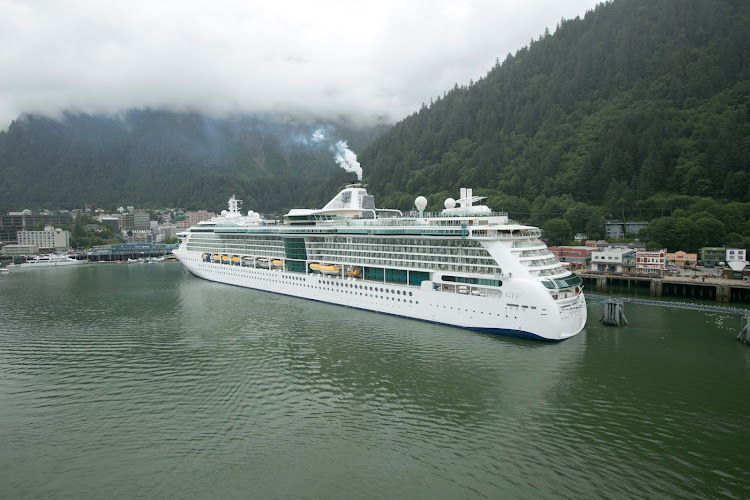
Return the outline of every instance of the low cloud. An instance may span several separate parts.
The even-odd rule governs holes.
[[[149,1],[103,2],[99,0],[43,1],[0,0],[0,114],[0,130],[24,112],[55,116],[65,110],[112,113],[131,108],[156,108],[197,111],[217,115],[248,113],[274,113],[322,119],[342,117],[366,122],[398,120],[457,83],[464,84],[485,74],[497,59],[512,53],[549,28],[552,32],[560,19],[578,16],[596,4],[592,1],[529,0],[525,2],[389,1],[362,4],[349,2],[243,2]]]

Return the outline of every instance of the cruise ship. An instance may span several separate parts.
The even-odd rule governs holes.
[[[415,211],[405,214],[397,210],[376,209],[374,199],[361,183],[346,186],[322,209],[290,209],[283,224],[265,222],[257,212],[241,213],[241,200],[230,198],[228,210],[179,234],[182,243],[173,253],[194,276],[213,281],[376,312],[491,333],[558,342],[575,335],[586,325],[587,313],[581,278],[565,269],[540,239],[540,229],[512,222],[506,213],[492,211],[488,206],[475,204],[483,199],[464,187],[458,200],[446,198],[444,211],[425,213],[426,199],[420,195],[415,201]]]

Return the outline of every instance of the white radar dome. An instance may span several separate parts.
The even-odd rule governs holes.
[[[455,208],[456,204],[456,201],[452,198],[447,198],[444,203],[445,208],[447,209],[451,209]]]
[[[255,211],[251,210],[246,214],[250,217],[253,217],[255,213],[253,212]]]
[[[226,210],[222,210],[221,213],[222,216],[226,216],[228,213],[228,211]]]
[[[427,200],[424,196],[420,196],[415,199],[414,205],[420,213],[423,212],[427,204]]]

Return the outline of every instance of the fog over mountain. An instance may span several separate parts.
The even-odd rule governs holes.
[[[481,77],[496,60],[520,48],[548,28],[553,32],[559,19],[579,16],[596,4],[591,0],[529,0],[525,2],[389,1],[362,4],[341,1],[323,2],[251,2],[227,1],[214,4],[183,0],[111,2],[89,0],[24,2],[19,0],[0,1],[0,69],[0,130],[7,129],[11,121],[24,113],[60,117],[63,112],[114,113],[133,108],[199,112],[215,115],[266,113],[335,121],[344,116],[362,123],[395,122],[450,87]]]

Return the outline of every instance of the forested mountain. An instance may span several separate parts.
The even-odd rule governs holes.
[[[262,118],[217,119],[191,114],[143,110],[112,117],[69,114],[57,121],[31,116],[20,117],[0,137],[0,210],[45,207],[72,207],[95,202],[102,205],[142,204],[221,209],[232,192],[246,200],[246,206],[263,211],[280,211],[295,206],[321,206],[353,175],[335,166],[329,147],[333,140],[346,139],[357,153],[378,206],[409,209],[417,195],[428,196],[428,210],[440,209],[446,196],[457,197],[459,187],[473,187],[475,194],[487,195],[489,207],[508,210],[512,218],[541,226],[552,243],[568,240],[577,231],[601,238],[606,217],[652,221],[646,236],[650,244],[691,251],[704,244],[722,244],[750,247],[750,61],[750,2],[743,0],[617,0],[601,4],[581,18],[561,21],[552,35],[547,32],[514,54],[498,61],[481,80],[452,88],[388,130],[333,124],[326,142],[309,141],[316,125],[283,124]]]
[[[539,225],[555,218],[553,226],[570,236],[573,230],[601,234],[605,216],[651,220],[681,208],[677,215],[687,217],[700,213],[705,220],[719,222],[714,230],[741,244],[743,235],[750,244],[750,227],[741,227],[750,215],[750,2],[743,0],[616,0],[600,5],[581,18],[561,21],[553,35],[547,33],[493,67],[484,78],[465,86],[457,86],[402,121],[368,147],[361,157],[372,190],[384,203],[406,207],[418,193],[428,196],[428,209],[438,209],[447,195],[456,197],[459,187],[475,187],[475,193],[489,195],[489,206],[508,209],[512,217]],[[684,247],[694,247],[697,242],[681,243]]]
[[[86,203],[109,208],[127,204],[221,210],[232,193],[245,200],[245,207],[266,211],[279,211],[308,204],[322,206],[341,185],[357,178],[336,165],[331,147],[337,140],[347,140],[350,148],[359,151],[384,130],[385,126],[357,128],[344,123],[333,124],[282,122],[268,118],[248,117],[218,119],[196,114],[148,110],[133,110],[118,116],[96,116],[68,113],[58,120],[34,116],[23,116],[11,124],[7,132],[0,133],[0,210],[82,207]],[[312,136],[318,130],[317,142]]]

